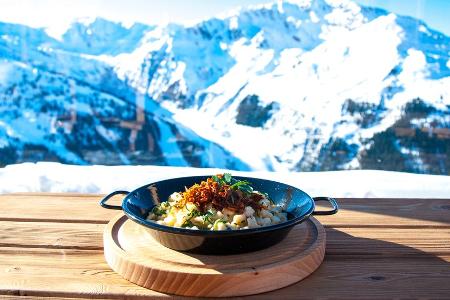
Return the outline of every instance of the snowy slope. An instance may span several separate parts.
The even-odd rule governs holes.
[[[210,175],[224,172],[224,169],[167,167],[155,166],[77,166],[43,162],[35,164],[27,163],[12,165],[0,169],[0,194],[15,192],[48,192],[107,193],[117,190],[126,190],[130,191],[140,186],[156,181],[170,178],[197,175]],[[407,198],[447,198],[450,193],[450,177],[433,175],[413,174],[394,172],[365,170],[355,170],[353,171],[314,172],[279,172],[275,173],[266,171],[252,172],[232,171],[232,175],[237,175],[260,178],[264,178],[286,183],[299,188],[305,191],[312,196],[353,197],[359,197],[374,198],[378,197]]]
[[[206,138],[219,141],[225,131],[230,138],[223,140],[221,144],[231,144],[234,149],[233,153],[241,153],[246,156],[244,160],[269,155],[272,159],[270,163],[260,160],[253,163],[256,168],[266,168],[270,165],[277,169],[294,168],[300,157],[313,161],[318,158],[310,153],[318,154],[323,145],[331,138],[341,138],[350,144],[362,145],[362,138],[371,138],[374,133],[384,130],[400,118],[403,105],[415,98],[419,98],[448,112],[446,105],[450,104],[450,82],[449,76],[436,81],[426,78],[427,67],[425,55],[416,49],[410,49],[404,58],[399,56],[398,49],[401,40],[398,35],[401,29],[395,25],[395,17],[391,15],[385,17],[381,17],[363,27],[334,37],[304,55],[297,48],[283,51],[278,64],[271,73],[259,74],[258,66],[264,66],[267,60],[262,54],[259,60],[244,69],[241,64],[233,69],[216,84],[209,88],[208,92],[218,96],[213,97],[198,110],[211,116],[207,122],[214,121],[216,130],[208,133]],[[242,101],[249,95],[257,95],[261,106],[277,103],[278,109],[266,125],[255,128],[236,125],[236,114]],[[360,103],[369,103],[379,107],[383,104],[380,121],[363,129],[349,116],[342,116],[341,112],[347,99]],[[187,124],[193,121],[194,111],[178,110],[178,119]],[[390,79],[388,75],[398,64],[403,71],[398,76]],[[320,136],[319,140],[311,149],[307,144],[308,138],[312,135]],[[364,43],[360,42],[367,34],[381,32]],[[204,123],[196,125],[199,132],[206,127]],[[252,149],[251,153],[242,153],[241,148]],[[239,49],[234,52],[241,56],[246,50]],[[236,82],[236,89],[230,88],[230,82]],[[392,95],[392,84],[399,91]],[[266,141],[277,140],[276,146]],[[253,148],[261,152],[256,157]]]
[[[33,29],[20,25],[0,24],[0,88],[2,98],[0,120],[0,151],[2,164],[41,159],[77,163],[121,164],[126,163],[207,166],[257,170],[304,171],[355,169],[385,169],[423,173],[450,174],[450,38],[430,28],[420,20],[396,15],[377,8],[361,7],[350,1],[313,0],[293,1],[288,0],[232,12],[189,26],[173,24],[156,27],[139,24],[129,27],[101,19],[76,21],[58,40],[48,36],[43,29]],[[66,128],[51,138],[47,133],[59,130],[51,123]],[[56,157],[42,155],[45,149],[50,150]],[[84,125],[72,121],[74,113]],[[40,153],[35,146],[44,147]]]
[[[415,145],[402,146],[392,142],[392,147],[405,158],[401,166],[394,166],[395,161],[376,163],[383,158],[376,154],[379,144],[374,142],[374,135],[389,133],[397,128],[422,131],[448,128],[450,97],[449,38],[429,28],[420,20],[395,15],[379,9],[361,7],[350,1],[322,1],[287,2],[286,1],[238,12],[225,17],[208,20],[189,28],[170,26],[151,33],[151,37],[134,53],[118,56],[114,62],[118,75],[129,79],[136,88],[144,91],[174,113],[177,121],[192,128],[202,136],[225,147],[256,170],[314,170],[376,167],[419,172],[449,173],[449,161],[444,157],[449,148],[448,138],[430,137],[429,144],[445,144],[438,147],[437,159],[426,149],[415,150],[425,158],[414,158],[407,154],[420,147],[420,135],[416,135]],[[415,126],[411,123],[399,125],[399,121],[411,118],[404,110],[414,99],[435,109],[434,116],[437,121],[435,125]],[[127,68],[129,57],[139,60],[139,55],[145,55],[143,69]],[[325,165],[318,162],[335,154],[336,146],[342,157]],[[431,117],[427,113],[415,112],[416,122]],[[260,119],[252,120],[244,115],[254,113]],[[347,111],[349,106],[356,107],[351,113]],[[364,153],[372,147],[372,152]]]
[[[67,41],[60,42],[46,35],[43,30],[38,30],[19,25],[0,24],[1,39],[0,44],[0,165],[23,161],[51,160],[77,164],[127,164],[190,165],[201,167],[215,166],[248,169],[247,165],[238,159],[234,159],[225,149],[209,141],[203,139],[187,128],[173,121],[170,113],[151,100],[148,96],[138,93],[125,82],[117,77],[111,66],[92,54],[102,49],[103,45],[108,42],[110,47],[114,41],[112,36],[110,41],[96,39],[90,44],[93,48],[85,44],[86,38],[79,35],[81,25],[75,23],[62,38]],[[131,39],[140,25],[136,25],[126,29],[108,21],[98,19],[88,25],[84,24],[86,31],[90,30],[98,35],[102,35],[104,26],[110,34],[115,35],[120,44],[120,37]],[[218,156],[203,156],[202,152],[208,150]],[[134,46],[126,42],[125,47]],[[92,46],[94,42],[99,43],[96,47]],[[128,30],[129,34],[125,34],[123,30]]]

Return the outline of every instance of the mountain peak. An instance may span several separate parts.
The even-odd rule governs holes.
[[[0,92],[0,137],[16,132],[15,138],[8,139],[8,149],[0,151],[0,157],[8,156],[10,162],[18,159],[14,151],[20,142],[28,156],[51,149],[60,157],[95,163],[110,163],[110,154],[120,162],[159,163],[206,166],[206,157],[218,158],[214,166],[276,170],[321,170],[386,167],[380,157],[387,160],[390,169],[448,174],[449,166],[445,156],[448,151],[450,92],[449,38],[429,28],[420,20],[396,15],[380,9],[368,8],[346,0],[325,0],[293,1],[285,0],[238,10],[225,17],[210,18],[194,25],[170,24],[156,28],[140,24],[129,26],[100,18],[81,19],[72,23],[62,37],[62,41],[53,43],[42,31],[0,24],[0,44],[2,83]],[[36,132],[27,133],[38,122],[42,140],[36,140]],[[35,144],[42,144],[43,150],[36,149]]]
[[[108,20],[103,18],[98,17],[96,18],[84,18],[75,20],[65,32],[62,36],[62,45],[66,50],[94,55],[106,54],[115,55],[120,53],[129,52],[136,48],[137,45],[143,37],[145,33],[155,27],[139,23],[135,23],[131,26],[126,26],[122,23]]]

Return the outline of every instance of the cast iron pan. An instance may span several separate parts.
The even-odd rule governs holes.
[[[283,205],[288,213],[288,221],[279,224],[257,228],[238,230],[216,231],[186,229],[161,225],[146,219],[148,215],[156,204],[167,200],[172,193],[184,191],[185,187],[189,187],[212,176],[192,176],[158,181],[143,186],[131,192],[125,191],[115,191],[104,197],[100,202],[101,206],[108,209],[122,210],[128,218],[145,227],[148,233],[164,246],[175,250],[206,254],[232,254],[248,252],[267,248],[283,240],[294,226],[306,220],[312,215],[331,215],[337,213],[338,205],[335,199],[327,197],[311,197],[306,193],[299,189],[286,184],[264,179],[234,176],[237,180],[246,180],[250,182],[255,190],[267,193],[275,203]],[[118,194],[126,194],[121,206],[111,205],[106,203],[111,197]],[[327,201],[332,205],[332,209],[328,211],[315,211],[315,205],[316,201]]]

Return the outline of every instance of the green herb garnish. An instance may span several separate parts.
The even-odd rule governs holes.
[[[213,223],[213,219],[212,218],[214,214],[211,212],[209,211],[207,212],[203,215],[202,216],[204,222],[207,223],[211,224]]]
[[[216,175],[212,176],[212,179],[218,183],[221,188],[224,185],[229,185],[231,189],[236,190],[240,190],[246,194],[250,194],[254,191],[250,184],[250,182],[243,180],[238,180],[232,177],[233,176],[229,173],[225,173],[220,177]]]
[[[232,177],[230,173],[224,173],[222,179],[223,177],[224,181],[228,184],[231,184]]]
[[[253,189],[250,184],[250,182],[244,180],[242,181],[237,181],[230,186],[231,189],[236,190],[238,189],[247,194],[249,194],[253,193]]]
[[[225,224],[228,222],[222,219],[218,219],[214,222],[213,227],[213,229],[216,230],[218,229],[218,224],[221,223]]]
[[[212,176],[212,179],[218,183],[220,186],[222,182],[221,177],[220,179],[217,175],[213,175],[215,176]]]
[[[158,206],[154,206],[152,210],[152,213],[158,216],[161,216],[167,213],[165,209],[163,209]]]
[[[195,209],[192,209],[187,216],[186,220],[183,222],[182,227],[190,227],[194,226],[194,225],[191,220],[192,219],[199,216],[202,216],[202,213],[199,211]]]
[[[191,227],[196,226],[189,220],[187,220],[180,226],[184,228],[185,227]]]

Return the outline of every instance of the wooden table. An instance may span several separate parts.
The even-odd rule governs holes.
[[[338,199],[342,210],[337,215],[317,217],[327,228],[327,247],[325,260],[319,269],[305,280],[286,288],[247,298],[286,299],[315,298],[380,298],[419,298],[450,299],[450,199]],[[29,299],[45,296],[60,298],[96,298],[139,299],[151,296],[155,298],[167,298],[172,296],[148,290],[127,282],[109,268],[103,257],[102,234],[105,224],[119,212],[102,209],[98,204],[100,195],[50,194],[14,194],[0,196],[0,299],[15,298],[19,295]]]

